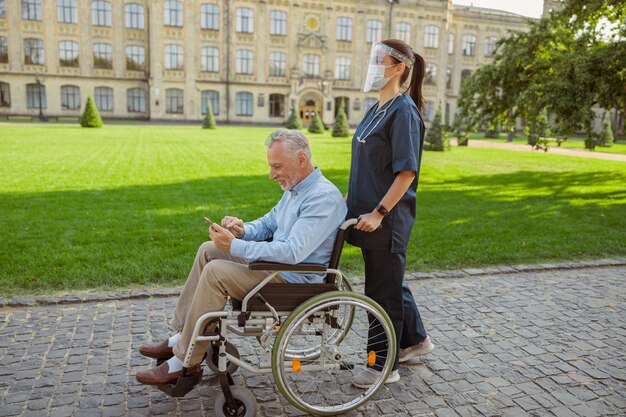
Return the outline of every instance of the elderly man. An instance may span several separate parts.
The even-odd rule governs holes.
[[[235,217],[225,216],[220,225],[212,224],[208,230],[212,241],[203,243],[198,250],[190,273],[177,303],[171,325],[178,333],[158,344],[141,346],[140,353],[147,357],[166,360],[160,366],[137,373],[136,378],[140,383],[154,385],[173,384],[181,374],[183,359],[190,342],[194,326],[198,318],[207,311],[223,310],[228,296],[240,300],[272,271],[249,271],[247,264],[256,260],[292,264],[306,262],[328,264],[338,228],[346,216],[347,209],[340,191],[324,177],[319,169],[313,166],[307,138],[298,130],[276,130],[267,139],[267,157],[270,170],[270,179],[277,181],[285,192],[276,206],[264,216],[254,221],[246,223]],[[323,282],[323,275],[285,272],[281,272],[272,282],[307,283]],[[209,343],[197,343],[186,375],[202,374],[201,361]]]

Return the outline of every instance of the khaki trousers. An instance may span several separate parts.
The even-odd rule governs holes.
[[[220,311],[224,309],[228,296],[237,299],[242,300],[248,292],[271,273],[271,271],[253,271],[248,269],[248,265],[244,259],[233,256],[217,248],[213,242],[204,242],[198,250],[193,265],[176,306],[174,316],[170,324],[175,329],[181,332],[181,338],[173,349],[174,354],[183,361],[190,342],[196,322],[201,315],[209,311]],[[209,346],[209,342],[198,342],[189,364],[193,365],[201,362],[204,354]],[[281,283],[285,282],[278,274],[271,282]],[[210,332],[214,331],[215,325],[210,325],[206,331]]]

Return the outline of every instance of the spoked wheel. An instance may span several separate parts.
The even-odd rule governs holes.
[[[218,360],[219,347],[211,345],[207,351],[206,358],[206,363],[210,370],[215,374],[219,373]],[[228,343],[226,345],[226,352],[231,355],[237,358],[240,358],[239,352],[235,345]],[[234,362],[228,361],[227,364],[227,371],[232,375],[237,371],[238,367]]]
[[[338,344],[344,339],[345,335],[350,329],[354,316],[354,310],[352,305],[346,304],[337,307],[333,316],[333,325],[328,330],[327,338],[331,341]],[[285,352],[285,357],[289,359],[297,358],[300,360],[311,360],[319,357],[321,344],[317,343],[299,346],[293,345]],[[345,291],[352,292],[352,286],[344,275],[340,287],[340,291]],[[270,341],[269,346],[272,350],[275,342],[275,336],[274,340]],[[278,334],[278,330],[274,330],[274,335]]]
[[[230,389],[235,401],[236,407],[232,409],[228,406],[225,397],[221,394],[217,396],[214,405],[214,412],[216,417],[252,417],[256,416],[257,410],[257,403],[255,398],[249,390],[243,387],[237,386],[230,386]]]
[[[388,316],[378,304],[366,296],[350,292],[335,291],[317,295],[299,306],[289,317],[277,334],[272,353],[272,370],[275,381],[282,394],[291,404],[308,413],[320,415],[331,415],[348,412],[368,401],[383,385],[392,369],[395,358],[396,342],[394,329]],[[356,388],[352,383],[353,378],[369,366],[381,371],[370,387],[364,389]],[[335,314],[337,310],[350,308],[352,319],[352,327],[337,337]],[[316,357],[292,355],[299,350],[304,351],[304,346],[318,346],[319,353]]]

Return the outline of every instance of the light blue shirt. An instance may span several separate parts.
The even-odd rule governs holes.
[[[340,192],[335,185],[325,178],[319,169],[316,169],[289,191],[285,191],[280,201],[269,213],[254,221],[244,223],[244,237],[232,241],[230,251],[232,255],[243,258],[248,262],[261,261],[290,264],[305,263],[329,264],[331,255],[338,228],[345,219],[347,208]],[[289,283],[323,283],[325,274],[309,274],[290,272],[279,273]],[[264,241],[272,236],[272,242]]]

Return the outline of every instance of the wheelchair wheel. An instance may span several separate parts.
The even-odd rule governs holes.
[[[272,353],[272,370],[275,381],[280,391],[287,400],[302,411],[319,415],[333,415],[347,412],[358,407],[370,399],[383,385],[391,371],[395,360],[396,342],[395,333],[389,317],[378,304],[366,296],[350,292],[335,291],[318,295],[303,303],[290,315],[277,334]],[[367,390],[359,389],[352,385],[352,378],[369,365],[381,370],[380,376]],[[334,316],[337,310],[347,306],[351,309],[352,328],[336,337],[337,332],[332,328],[336,323]],[[318,346],[319,352],[315,357],[298,357],[292,354],[311,345]],[[373,336],[368,341],[368,333]]]
[[[354,316],[354,310],[352,305],[347,304],[337,307],[336,316],[337,325],[329,330],[328,339],[332,340],[336,343],[340,343],[348,332],[352,324]],[[289,350],[285,352],[285,356],[290,359],[297,358],[301,360],[306,359],[314,359],[319,356],[320,350],[320,345],[319,343],[299,347],[295,346],[291,346]],[[343,276],[342,283],[339,290],[344,291],[352,292],[352,286],[345,276]],[[273,349],[275,339],[269,342],[270,349]],[[274,336],[279,332],[275,329]]]
[[[218,363],[218,347],[211,345],[208,349],[206,355],[206,363],[208,367],[214,374],[218,374],[219,370]],[[239,352],[235,345],[228,343],[226,345],[226,352],[231,355],[237,358],[240,358]],[[227,364],[227,371],[232,375],[237,371],[238,367],[235,363],[228,361]]]
[[[256,399],[248,389],[238,386],[230,386],[231,392],[235,400],[237,407],[236,409],[230,409],[223,394],[217,395],[214,405],[214,413],[216,417],[252,417],[256,416],[257,410],[257,404]]]

